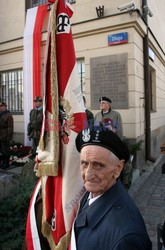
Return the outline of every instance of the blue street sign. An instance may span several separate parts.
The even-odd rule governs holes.
[[[120,44],[128,43],[128,33],[126,32],[122,32],[124,33],[118,33],[110,35],[108,35],[108,45],[111,46],[113,45]]]

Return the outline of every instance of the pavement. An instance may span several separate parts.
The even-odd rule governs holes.
[[[143,174],[138,178],[136,180],[129,190],[129,193],[133,200],[134,200],[142,215],[147,229],[147,231],[152,242],[152,250],[158,250],[158,241],[157,228],[158,224],[162,224],[165,220],[165,174],[162,174],[162,165],[165,161],[165,157],[161,154],[160,156],[154,164],[149,162],[147,162],[143,169]]]

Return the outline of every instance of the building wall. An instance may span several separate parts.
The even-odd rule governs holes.
[[[99,56],[120,54],[124,53],[128,53],[128,85],[129,109],[123,109],[117,110],[121,113],[123,120],[124,134],[127,138],[136,139],[144,138],[145,131],[144,88],[144,69],[143,46],[143,38],[147,31],[146,25],[142,20],[137,11],[133,12],[132,14],[120,12],[117,7],[129,1],[123,0],[110,1],[108,0],[76,0],[76,4],[71,4],[74,10],[74,14],[72,18],[72,30],[77,58],[84,58],[85,62],[85,93],[87,101],[87,107],[91,108],[90,68],[90,58]],[[158,146],[165,135],[164,129],[165,121],[165,58],[164,53],[165,49],[164,12],[165,8],[164,4],[164,0],[160,0],[156,4],[154,0],[149,0],[148,4],[154,15],[153,17],[148,17],[149,31],[149,44],[155,55],[154,61],[149,60],[150,66],[156,71],[156,112],[151,113],[152,148],[152,152],[159,153]],[[10,70],[23,67],[23,35],[25,23],[25,1],[21,0],[7,0],[9,1],[0,0],[0,21],[1,25],[0,30],[0,71]],[[107,39],[108,35],[120,32],[128,32],[128,43],[122,45],[108,46]],[[14,115],[14,125],[15,137],[19,140],[23,140],[24,127],[23,123],[24,119],[23,115]],[[96,7],[104,5],[104,18],[97,18]],[[134,1],[137,9],[141,10],[141,0]],[[44,43],[46,36],[45,32],[42,38]],[[42,59],[45,51],[42,48]],[[92,110],[95,114],[99,110]]]
[[[25,14],[25,1],[23,0],[14,0],[16,1],[8,0],[9,1],[0,0],[0,21],[1,25],[0,32],[0,43],[5,42],[9,42],[9,47],[11,47],[10,42],[10,40],[21,38],[23,37],[24,26]]]
[[[78,58],[85,57],[86,79],[85,93],[87,100],[87,107],[91,109],[90,86],[90,58],[100,56],[118,54],[128,52],[128,80],[129,102],[129,110],[118,110],[121,114],[123,119],[124,133],[125,136],[130,139],[135,138],[138,140],[145,140],[145,109],[144,76],[143,40],[144,36],[147,31],[146,25],[136,13],[128,14],[121,14],[116,7],[128,2],[128,1],[78,1],[72,6],[75,7],[75,12],[72,21],[75,46],[76,50],[76,54]],[[155,2],[151,0],[148,4],[154,14],[152,18],[148,16],[149,34],[149,45],[155,55],[154,62],[150,58],[149,62],[150,66],[156,71],[156,111],[151,113],[151,152],[154,157],[158,156],[160,152],[159,146],[165,134],[164,130],[165,118],[164,114],[165,108],[165,97],[164,93],[165,89],[165,72],[164,68],[165,64],[164,50],[165,32],[163,26],[164,15],[163,13],[165,9],[163,1],[161,0],[157,6]],[[107,42],[107,36],[114,33],[118,33],[120,32],[128,32],[129,36],[128,44],[122,45],[117,45],[112,47],[108,47]],[[95,18],[97,17],[95,7],[104,5],[104,13],[106,17],[102,20]],[[134,1],[137,8],[142,12],[141,7],[141,1]],[[143,142],[143,152],[139,156],[144,159],[145,146]],[[99,110],[93,110],[94,114]],[[88,19],[88,23],[84,21]],[[118,13],[119,15],[114,15]]]

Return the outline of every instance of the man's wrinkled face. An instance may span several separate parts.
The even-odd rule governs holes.
[[[101,101],[100,104],[100,110],[104,111],[108,111],[110,109],[111,105],[109,102],[105,101]]]
[[[84,183],[86,190],[92,193],[92,196],[95,197],[103,193],[108,190],[111,186],[113,186],[120,174],[124,165],[124,160],[120,160],[115,156],[107,149],[99,146],[91,145],[87,145],[82,148],[80,157],[81,173]]]

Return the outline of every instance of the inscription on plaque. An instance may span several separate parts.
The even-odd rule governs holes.
[[[91,86],[91,109],[95,110],[99,109],[99,101],[98,101],[101,96],[105,96],[111,99],[112,101],[112,105],[113,109],[128,109],[128,55],[129,54],[125,53],[124,54],[104,56],[100,57],[92,58],[90,60],[90,64]]]

